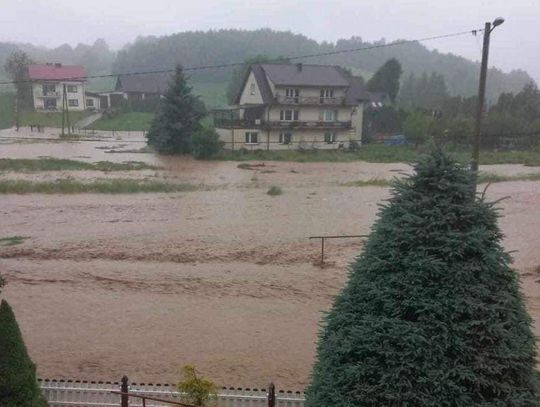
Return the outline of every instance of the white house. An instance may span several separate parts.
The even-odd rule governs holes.
[[[248,70],[242,87],[235,100],[236,104],[233,108],[214,112],[214,120],[217,131],[226,148],[231,149],[247,148],[252,149],[282,149],[305,148],[332,149],[347,147],[352,142],[360,143],[362,133],[363,105],[369,98],[360,81],[338,66],[298,64],[252,64]]]

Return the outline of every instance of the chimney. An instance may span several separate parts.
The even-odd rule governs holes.
[[[301,72],[303,68],[303,64],[301,63],[297,63],[296,65],[298,72]]]

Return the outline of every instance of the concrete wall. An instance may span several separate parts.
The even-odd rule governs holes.
[[[76,111],[81,111],[86,108],[84,95],[85,91],[85,85],[81,82],[58,82],[54,83],[50,82],[37,82],[32,84],[32,88],[34,104],[34,108],[37,110],[42,110],[46,108],[45,99],[52,99],[56,100],[56,110],[61,111],[63,103],[63,85],[76,87],[76,92],[67,92],[68,103],[72,99],[77,106],[68,105],[69,110]],[[55,87],[55,95],[45,97],[43,91],[43,83],[50,85]]]

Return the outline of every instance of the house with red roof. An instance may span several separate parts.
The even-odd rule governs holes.
[[[69,110],[79,111],[87,109],[85,97],[86,74],[84,67],[75,65],[63,65],[59,63],[48,63],[44,64],[33,64],[28,66],[28,70],[29,78],[32,82],[33,102],[35,110],[40,111],[51,111],[62,110],[64,94],[64,87],[66,88],[67,104]]]

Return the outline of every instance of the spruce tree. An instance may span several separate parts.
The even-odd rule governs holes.
[[[198,97],[193,95],[183,72],[182,68],[178,66],[171,82],[170,87],[166,93],[152,122],[150,129],[147,134],[147,140],[148,144],[161,154],[188,154],[192,152],[192,137],[201,130],[200,120],[206,115],[204,104],[200,101]]]
[[[348,284],[337,297],[331,311],[327,314],[320,334],[317,358],[307,396],[307,407],[400,406],[466,407],[477,406],[535,406],[539,405],[537,379],[535,373],[535,345],[529,318],[520,293],[517,273],[510,268],[510,258],[501,245],[502,234],[497,225],[498,214],[493,203],[471,198],[471,173],[441,152],[434,152],[415,166],[415,175],[394,184],[391,198],[383,205],[363,252],[351,266]]]
[[[45,407],[47,404],[39,389],[36,376],[36,369],[29,357],[20,332],[19,328],[12,310],[8,303],[3,299],[0,305],[0,406],[19,407]]]

